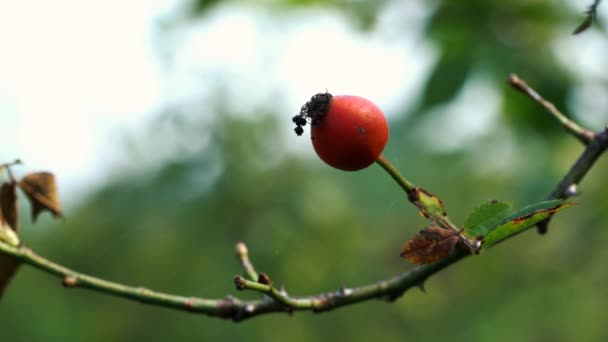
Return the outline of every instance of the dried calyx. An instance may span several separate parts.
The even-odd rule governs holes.
[[[296,125],[295,132],[300,137],[303,133],[303,126],[309,123],[313,126],[318,125],[321,119],[327,112],[332,100],[332,95],[328,92],[324,93],[319,93],[311,97],[311,100],[302,106],[300,113],[293,117],[292,120]]]

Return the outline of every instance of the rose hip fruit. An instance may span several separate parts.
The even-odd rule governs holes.
[[[362,97],[346,95],[333,96],[328,93],[320,93],[315,95],[302,108],[299,114],[294,117],[292,121],[296,124],[295,133],[302,136],[303,128],[307,122],[311,124],[311,137],[314,149],[319,157],[330,166],[347,171],[354,171],[364,169],[373,163],[381,154],[387,142],[389,135],[388,125],[384,115],[380,109],[370,101]]]

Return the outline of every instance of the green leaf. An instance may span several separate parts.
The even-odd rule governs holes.
[[[534,225],[539,222],[544,220],[550,217],[557,212],[574,205],[563,200],[554,200],[552,201],[546,201],[525,207],[517,211],[504,220],[502,224],[498,225],[497,227],[487,234],[483,241],[482,248],[485,249],[503,240],[513,236]]]
[[[439,220],[445,217],[446,215],[445,209],[443,204],[439,198],[423,189],[419,188],[416,188],[414,196],[414,204],[420,209],[420,213],[425,217],[429,219],[435,220]]]
[[[445,51],[440,58],[430,76],[429,76],[422,92],[423,96],[419,105],[419,110],[413,111],[416,113],[422,113],[433,106],[447,102],[454,98],[454,97],[464,85],[472,69],[473,63],[470,57],[463,57],[459,48],[454,51]]]
[[[499,201],[491,201],[482,204],[478,207],[474,209],[468,217],[464,225],[464,235],[470,238],[474,238],[479,236],[486,235],[491,231],[499,224],[503,222],[510,215],[512,206],[511,203]]]

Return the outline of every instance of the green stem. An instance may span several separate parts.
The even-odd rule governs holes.
[[[230,296],[220,299],[210,299],[195,297],[187,297],[159,292],[141,287],[133,287],[105,280],[80,273],[41,257],[28,248],[11,246],[0,240],[0,253],[11,256],[42,271],[62,278],[64,286],[68,288],[80,287],[148,304],[238,321],[253,317],[261,314],[300,311],[322,312],[375,298],[395,300],[412,287],[421,286],[426,279],[446,267],[469,255],[464,249],[458,248],[446,258],[435,263],[421,266],[393,277],[360,287],[352,288],[342,288],[338,290],[305,297],[292,297],[270,285],[248,280],[240,276],[234,277],[238,290],[253,290],[269,296],[274,300],[265,299],[245,301]]]
[[[252,281],[257,281],[259,276],[258,272],[255,269],[249,258],[247,246],[244,243],[240,242],[236,244],[236,251],[237,255],[246,274]]]
[[[558,110],[554,104],[545,99],[524,81],[515,74],[511,74],[509,77],[509,82],[511,86],[528,96],[548,111],[564,128],[568,132],[584,144],[587,145],[594,139],[594,132],[582,127]]]
[[[459,234],[461,242],[474,254],[478,252],[480,244],[478,242],[470,240],[460,233],[460,229],[455,225],[451,221],[446,215],[442,204],[439,198],[417,187],[402,176],[392,163],[381,154],[376,161],[399,185],[408,195],[409,201],[428,217],[433,220],[442,227],[446,229],[451,229]]]
[[[548,197],[548,199],[559,199],[569,197],[568,190],[571,186],[578,186],[585,176],[590,170],[598,159],[608,148],[608,128],[603,131],[599,132],[594,135],[594,139],[590,141],[586,148]],[[547,232],[550,219],[547,219],[537,224],[539,234],[544,234]]]
[[[398,170],[394,167],[392,163],[381,154],[375,162],[380,165],[399,185],[406,193],[410,194],[415,191],[416,186],[410,182],[400,174]]]

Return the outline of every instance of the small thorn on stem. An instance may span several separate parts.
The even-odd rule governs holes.
[[[470,240],[462,234],[461,230],[458,234],[461,242],[469,249],[470,253],[475,255],[479,254],[480,249],[482,242],[476,239],[474,240]]]
[[[78,280],[76,276],[67,276],[63,278],[62,285],[65,287],[74,287],[78,284]]]
[[[343,287],[341,287],[340,290],[340,294],[346,297],[351,295],[353,292],[353,290],[349,288]]]
[[[567,187],[567,188],[564,193],[565,196],[567,197],[571,197],[579,195],[577,184],[574,184],[574,183]]]

